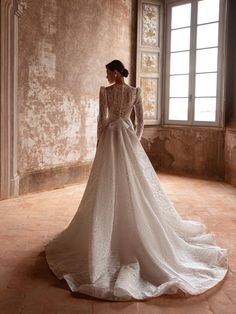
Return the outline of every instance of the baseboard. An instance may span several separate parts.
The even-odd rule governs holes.
[[[88,162],[86,163],[82,163],[64,166],[60,166],[48,169],[44,169],[40,170],[27,172],[20,176],[19,189],[19,195],[35,192],[54,189],[63,187],[70,184],[77,184],[86,182],[88,178],[91,168],[92,162]]]

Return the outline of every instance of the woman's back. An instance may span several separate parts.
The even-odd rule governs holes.
[[[140,140],[142,134],[144,125],[143,122],[143,110],[141,96],[141,89],[130,86],[124,83],[125,84],[114,84],[110,86],[100,88],[99,106],[98,127],[98,139],[102,132],[105,127],[109,122],[114,121],[120,118],[129,119],[133,108],[134,108],[136,116],[136,134]]]
[[[106,88],[107,97],[108,113],[108,117],[117,118],[121,117],[126,119],[130,117],[131,112],[137,97],[137,93],[138,89],[134,87],[130,86],[126,84],[114,84]]]

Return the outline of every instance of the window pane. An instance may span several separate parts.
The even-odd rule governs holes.
[[[197,48],[205,48],[209,47],[218,46],[218,23],[213,23],[211,24],[198,26],[197,29]]]
[[[172,97],[188,97],[189,79],[189,75],[177,75],[173,76],[170,76],[170,91],[169,96]]]
[[[176,53],[171,53],[170,68],[170,74],[180,74],[189,73],[189,52],[178,52]]]
[[[171,17],[171,28],[178,28],[183,27],[190,26],[191,16],[191,3],[187,4],[175,6],[172,8]]]
[[[215,73],[210,73],[205,74],[196,74],[196,88],[195,93],[196,97],[199,96],[216,96],[217,76],[217,74]]]
[[[210,72],[217,71],[217,62],[218,48],[213,48],[209,49],[197,50],[196,65],[196,72]]]
[[[218,21],[219,19],[219,0],[200,0],[202,1],[198,1],[198,18],[197,23],[200,24],[210,22]]]
[[[169,120],[187,120],[188,118],[188,98],[170,98],[169,101]]]
[[[216,119],[216,98],[197,98],[195,99],[195,103],[194,120],[197,121],[215,121]]]
[[[172,53],[174,51],[189,50],[190,46],[190,28],[183,28],[185,29],[172,30],[171,33],[171,49]]]

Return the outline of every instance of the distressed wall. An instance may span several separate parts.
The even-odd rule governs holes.
[[[214,129],[183,126],[174,126],[156,127],[150,126],[145,128],[144,137],[142,142],[148,154],[153,165],[156,170],[162,170],[166,172],[177,173],[189,175],[204,176],[219,178],[224,178],[224,131],[219,129],[214,128]]]
[[[18,166],[20,177],[20,193],[52,188],[86,179],[95,152],[99,86],[108,84],[105,78],[105,64],[115,58],[123,60],[131,75],[127,82],[135,86],[136,34],[136,1],[100,0],[87,1],[77,0],[52,0],[48,1],[28,0],[28,7],[23,18],[19,22],[19,155]],[[225,178],[229,183],[236,184],[236,86],[235,82],[236,68],[234,58],[236,51],[233,33],[236,26],[233,17],[236,12],[234,2],[230,1],[230,17],[228,60],[226,115],[226,129],[174,126],[146,126],[142,143],[156,170],[160,170],[185,174]]]
[[[228,129],[226,130],[225,143],[225,180],[230,183],[236,186],[236,128],[234,129]]]
[[[132,74],[126,82],[134,85],[135,62],[136,12],[136,0],[130,0],[117,1],[111,0],[66,0],[28,0],[25,15],[19,22],[19,93],[18,97],[19,115],[19,152],[18,169],[20,176],[20,193],[46,188],[60,186],[64,184],[76,182],[88,172],[90,163],[95,153],[99,86],[107,84],[105,68],[105,64],[117,58],[123,61]]]

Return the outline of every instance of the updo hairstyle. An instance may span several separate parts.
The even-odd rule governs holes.
[[[129,72],[128,71],[125,67],[123,63],[119,60],[114,60],[110,62],[111,63],[106,64],[106,68],[112,71],[118,70],[117,71],[124,77],[128,77]]]

